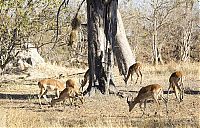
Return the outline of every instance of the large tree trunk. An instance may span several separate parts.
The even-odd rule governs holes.
[[[120,12],[118,10],[117,12],[118,23],[117,30],[117,36],[116,40],[117,38],[116,46],[114,50],[114,54],[115,53],[118,66],[120,74],[124,75],[124,77],[125,77],[129,67],[135,63],[135,57],[128,42],[125,31],[123,24],[123,23]]]
[[[87,0],[87,4],[88,30],[88,51],[89,73],[89,86],[86,91],[86,94],[88,91],[90,96],[91,95],[95,92],[99,91],[104,94],[108,94],[109,92],[110,91],[114,89],[116,91],[112,78],[113,54],[113,46],[115,46],[115,41],[117,30],[117,17],[116,13],[118,4],[118,0],[112,0],[111,2],[107,3],[103,1],[99,1]]]
[[[89,85],[84,94],[88,94],[91,95],[95,92],[100,92],[104,94],[114,93],[118,92],[114,84],[112,74],[112,69],[114,65],[113,53],[114,53],[118,61],[119,68],[121,68],[125,76],[127,69],[136,61],[133,55],[130,47],[126,38],[126,37],[122,22],[121,17],[117,12],[118,0],[100,1],[87,0],[87,7],[88,29],[88,51],[89,75]],[[116,35],[117,37],[117,43],[116,45]],[[118,16],[118,22],[116,21]],[[122,54],[116,54],[120,52]]]

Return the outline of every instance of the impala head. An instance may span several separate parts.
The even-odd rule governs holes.
[[[127,97],[127,101],[129,108],[129,112],[131,112],[133,108],[134,108],[137,103],[135,100],[135,97],[133,101],[133,97],[130,101],[129,98],[130,97]]]

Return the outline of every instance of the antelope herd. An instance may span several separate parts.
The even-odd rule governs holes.
[[[56,102],[64,101],[63,102],[63,106],[64,104],[66,99],[69,98],[71,106],[73,103],[74,98],[78,97],[83,105],[83,97],[80,91],[79,90],[79,89],[75,81],[71,79],[70,79],[66,81],[66,88],[61,92],[59,97],[55,99],[52,100],[50,104],[51,104],[52,107]]]
[[[89,79],[89,68],[84,75],[84,78],[81,83],[81,84],[80,88],[77,83],[72,79],[68,79],[65,84],[55,79],[44,79],[39,81],[38,83],[39,89],[40,87],[40,92],[38,96],[39,98],[39,103],[42,108],[41,97],[43,96],[44,99],[53,107],[56,103],[57,102],[63,101],[63,105],[65,106],[65,102],[68,98],[71,106],[78,98],[80,100],[83,105],[84,98],[83,100],[83,94],[82,92],[84,87]],[[135,98],[128,96],[127,98],[127,102],[129,109],[130,113],[137,103],[139,103],[139,106],[143,112],[144,115],[146,113],[145,112],[147,100],[152,99],[153,99],[155,103],[156,101],[157,107],[156,111],[160,106],[159,99],[161,99],[165,105],[166,107],[166,111],[168,114],[167,102],[168,104],[169,98],[169,92],[171,88],[172,88],[175,93],[176,98],[179,102],[183,101],[184,90],[183,85],[183,74],[181,71],[177,71],[173,73],[172,73],[169,79],[169,85],[167,93],[167,98],[164,98],[163,93],[163,86],[162,86],[158,84],[153,84],[142,87]],[[141,70],[142,66],[140,63],[136,63],[132,65],[129,68],[127,75],[124,80],[126,85],[130,75],[131,77],[131,81],[134,72],[136,73],[137,77],[135,84],[137,83],[139,77],[141,77],[140,85],[142,82],[142,75]],[[55,96],[50,102],[47,98],[46,95],[48,91],[55,91]],[[144,104],[144,108],[142,110],[142,104]]]
[[[79,90],[78,86],[74,80],[70,79],[66,81],[66,84],[63,83],[57,80],[53,79],[44,79],[40,81],[39,80],[38,85],[40,89],[40,92],[38,96],[39,98],[40,107],[42,107],[41,99],[42,95],[44,99],[52,106],[57,102],[63,101],[63,105],[64,104],[66,99],[68,98],[70,102],[71,106],[72,104],[74,99],[75,99],[79,98],[82,103],[83,103],[83,98],[82,94]],[[47,99],[46,95],[48,91],[55,91],[55,93],[56,97],[53,98],[51,102]]]

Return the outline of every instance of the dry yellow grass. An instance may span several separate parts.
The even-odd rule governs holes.
[[[128,81],[129,86],[126,86],[121,76],[118,75],[118,69],[114,67],[114,78],[116,86],[119,90],[138,91],[143,86],[155,83],[163,85],[165,91],[169,86],[168,80],[171,73],[177,70],[181,70],[185,72],[184,87],[198,93],[196,94],[185,94],[184,100],[180,105],[176,102],[174,94],[170,94],[169,107],[169,115],[167,116],[165,112],[164,104],[161,103],[161,114],[156,116],[154,114],[156,105],[152,103],[147,104],[147,111],[148,115],[141,117],[142,113],[137,105],[131,113],[128,112],[128,106],[126,102],[126,98],[120,98],[114,95],[108,96],[104,96],[98,95],[94,97],[86,97],[83,105],[79,107],[71,106],[67,105],[65,109],[58,104],[52,108],[43,99],[44,106],[41,110],[38,103],[37,94],[40,92],[36,82],[33,78],[41,79],[45,76],[32,76],[31,82],[29,77],[19,81],[16,76],[14,82],[5,83],[0,85],[0,127],[111,127],[175,127],[199,127],[199,123],[200,119],[199,115],[200,97],[199,90],[200,84],[199,73],[200,63],[189,63],[187,64],[171,64],[154,67],[150,65],[144,64],[142,69],[144,80],[142,84],[134,85],[136,75],[133,76],[134,82]],[[34,70],[33,74],[39,72],[52,76],[55,74],[63,73],[67,77],[64,79],[73,78],[80,79],[85,74],[68,76],[72,74],[86,71],[86,69],[78,69],[68,68],[68,69],[54,65],[51,65],[47,67],[44,66]],[[10,80],[11,76],[3,76],[5,81],[6,77]],[[137,95],[137,93],[132,92],[133,97]]]

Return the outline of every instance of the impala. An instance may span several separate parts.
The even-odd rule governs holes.
[[[152,99],[153,97],[153,100],[157,103],[157,107],[159,107],[160,103],[158,102],[158,98],[162,98],[160,99],[165,103],[166,107],[166,111],[168,112],[167,107],[167,101],[163,96],[163,90],[161,85],[157,84],[151,84],[153,85],[149,85],[145,87],[143,87],[140,89],[138,94],[137,97],[134,98],[134,100],[129,100],[127,96],[127,101],[129,108],[129,112],[131,112],[131,111],[135,106],[138,102],[141,109],[143,111],[143,115],[145,112],[146,104],[148,99]],[[144,109],[142,109],[142,105],[144,102]]]
[[[65,101],[67,99],[69,99],[71,104],[72,105],[74,99],[79,98],[79,99],[83,105],[83,97],[81,92],[80,92],[78,87],[74,80],[70,79],[66,81],[66,88],[61,92],[59,97],[55,99],[52,99],[51,103],[50,103],[52,107],[56,102],[64,101],[63,102],[63,106]]]
[[[132,82],[132,78],[134,71],[136,73],[137,77],[135,84],[137,83],[139,77],[141,77],[140,85],[142,82],[142,75],[141,71],[142,65],[140,63],[136,63],[132,65],[129,67],[129,68],[127,76],[124,81],[125,81],[126,85],[127,83],[127,82],[131,74],[131,80]]]
[[[167,96],[167,101],[168,99],[170,88],[172,88],[175,93],[176,98],[179,102],[183,101],[184,90],[183,85],[183,72],[181,71],[177,71],[173,73],[172,73],[169,79],[169,86]],[[179,81],[181,82],[179,85]],[[179,94],[179,98],[178,96]]]
[[[50,91],[55,91],[56,98],[57,97],[59,97],[59,91],[62,91],[65,87],[64,83],[61,82],[57,80],[53,79],[43,79],[42,81],[41,79],[38,83],[39,89],[40,87],[40,92],[38,96],[39,98],[40,107],[41,105],[42,107],[41,100],[42,95],[46,101],[49,102],[49,101],[46,96],[47,92]]]

